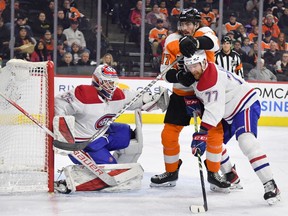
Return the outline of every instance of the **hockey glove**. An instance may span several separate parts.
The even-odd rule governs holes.
[[[199,150],[201,156],[203,155],[206,149],[207,133],[207,131],[202,131],[200,132],[195,132],[193,135],[193,139],[191,145],[192,150],[192,154],[197,157],[197,150]]]
[[[203,105],[198,98],[194,95],[192,96],[185,96],[184,99],[186,106],[186,111],[189,116],[192,117],[194,116],[193,113],[196,112],[197,116],[201,117],[202,115]]]
[[[191,57],[197,50],[198,44],[198,40],[194,38],[191,36],[183,36],[179,41],[180,52],[186,57]]]
[[[176,77],[179,83],[186,87],[188,87],[194,83],[195,82],[195,78],[194,77],[191,73],[184,70],[179,70],[177,74],[176,73]]]

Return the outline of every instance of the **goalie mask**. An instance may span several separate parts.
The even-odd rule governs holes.
[[[116,90],[116,86],[118,81],[118,78],[116,70],[110,66],[106,65],[99,65],[95,70],[92,76],[92,85],[95,86],[98,91],[98,92],[100,95],[108,100],[111,100],[115,90]]]

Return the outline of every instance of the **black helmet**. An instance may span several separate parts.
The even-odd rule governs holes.
[[[202,21],[201,20],[201,16],[199,11],[195,8],[189,8],[191,9],[186,9],[182,10],[179,17],[179,21],[182,22],[191,22],[193,23]]]
[[[221,44],[226,43],[224,42],[229,42],[231,45],[232,41],[231,38],[228,36],[224,36],[221,40]]]

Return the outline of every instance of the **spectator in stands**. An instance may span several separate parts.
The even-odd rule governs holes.
[[[146,0],[145,9],[145,13],[147,14],[152,11],[153,7],[153,5],[151,1],[152,0]]]
[[[279,35],[278,39],[277,40],[277,50],[282,51],[288,51],[288,42],[286,42],[286,37],[285,33],[281,32]]]
[[[63,29],[69,28],[70,27],[70,23],[69,19],[65,17],[64,11],[63,9],[59,9],[57,14],[58,18],[58,25],[64,26],[63,27]]]
[[[243,25],[239,22],[237,22],[237,17],[236,12],[235,14],[234,12],[230,14],[229,18],[229,22],[225,23],[225,27],[227,32],[229,32],[235,30],[241,25]]]
[[[181,12],[180,5],[181,7],[180,1],[176,1],[175,5],[172,9],[170,15],[174,17],[178,18]]]
[[[262,19],[262,24],[265,24],[267,21],[266,16],[269,14],[273,15],[273,17],[274,23],[276,23],[277,24],[279,20],[277,16],[274,16],[273,13],[272,8],[268,8],[266,11],[266,12]]]
[[[54,40],[52,34],[50,30],[46,30],[46,31],[42,37],[40,38],[42,39],[44,43],[48,53],[51,55],[53,55],[54,45]]]
[[[249,37],[250,41],[251,44],[258,40],[259,28],[258,26],[254,26],[252,29],[252,31],[249,35],[248,33],[248,39]]]
[[[272,35],[270,31],[266,31],[265,33],[264,31],[264,37],[261,42],[261,47],[262,51],[266,51],[270,49],[270,45],[272,41],[276,41],[275,37],[274,39],[272,39]]]
[[[249,51],[248,56],[248,63],[255,67],[257,65],[258,53],[258,43],[257,40],[254,44],[253,42],[252,49]]]
[[[52,60],[52,57],[50,53],[48,52],[46,47],[43,41],[41,40],[39,40],[36,44],[34,48],[34,52],[31,54],[30,61],[35,62],[40,62],[45,61]]]
[[[50,23],[52,23],[54,18],[54,12],[55,4],[54,0],[50,0],[46,3],[49,4],[44,8],[44,12],[46,16],[46,20],[50,21]]]
[[[145,18],[147,22],[147,24],[151,25],[151,30],[155,25],[156,27],[157,21],[157,19],[162,19],[163,21],[163,26],[166,28],[170,27],[169,26],[169,22],[168,24],[167,17],[162,13],[160,13],[158,4],[154,4],[153,7],[152,11],[147,14]],[[178,18],[177,21],[178,23]]]
[[[31,27],[27,24],[27,20],[28,20],[26,17],[22,16],[18,16],[17,18],[16,16],[16,21],[14,29],[15,29],[14,32],[16,37],[18,35],[21,28],[24,27],[26,28],[27,32],[30,37],[33,37],[33,32]],[[36,41],[35,42],[36,44]]]
[[[213,11],[212,13],[210,6],[212,6],[208,3],[205,3],[203,6],[203,7],[200,13],[201,17],[201,19],[202,23],[209,27],[211,27],[211,25],[214,25],[213,30],[215,27],[216,20],[216,16]]]
[[[254,15],[258,14],[259,8],[259,0],[250,0],[246,1],[246,3],[245,8],[247,12],[252,14]]]
[[[272,7],[272,11],[273,15],[277,17],[279,20],[280,18],[284,13],[284,9],[285,9],[283,0],[275,0],[276,6]]]
[[[160,2],[159,9],[160,13],[163,13],[166,17],[167,19],[169,16],[168,9],[166,7],[166,1],[164,0],[163,2],[163,0]]]
[[[168,35],[168,31],[167,29],[163,27],[163,20],[158,18],[156,26],[152,29],[150,30],[149,35],[149,41],[151,45],[153,58],[154,57],[156,57],[160,56],[163,50],[164,42],[166,38]]]
[[[242,25],[241,25],[235,30],[234,31],[234,36],[235,40],[237,40],[241,42],[241,43],[245,40],[243,39],[248,37],[247,31],[246,33],[246,28]]]
[[[76,66],[78,62],[81,58],[81,54],[83,51],[82,47],[78,44],[76,43],[78,42],[73,42],[71,46],[71,53],[73,58],[73,62]]]
[[[0,56],[2,59],[6,59],[10,58],[9,55],[9,46],[10,36],[10,32],[9,28],[5,25],[4,26],[4,21],[2,17],[0,15],[0,33],[1,31],[0,38]]]
[[[280,81],[288,81],[288,53],[287,51],[282,54],[281,60],[277,61],[276,64],[276,72],[277,80]]]
[[[219,15],[219,0],[205,0],[204,4],[207,3],[208,3],[211,5],[210,9],[211,7],[212,11],[216,16],[217,18]],[[197,1],[195,1],[194,2],[197,6]]]
[[[34,47],[36,43],[35,39],[32,38],[28,35],[27,30],[25,27],[20,27],[20,30],[18,34],[15,39],[14,52],[15,50],[15,57],[19,59],[24,59],[29,60],[29,54],[30,54],[34,51]]]
[[[274,19],[273,15],[269,14],[267,15],[266,16],[266,23],[262,25],[262,32],[270,31],[272,35],[272,37],[277,38],[278,38],[280,31],[280,30],[277,24],[274,23]]]
[[[242,64],[244,62],[246,62],[248,61],[248,55],[241,49],[242,47],[240,46],[242,46],[240,41],[236,40],[235,42],[234,40],[234,45],[233,50],[239,54]]]
[[[71,47],[68,46],[68,42],[67,38],[65,34],[63,34],[63,27],[62,25],[58,25],[57,28],[57,43],[62,43],[64,46],[66,50],[70,52],[71,51]]]
[[[76,19],[76,21],[71,20],[70,25],[70,27],[64,30],[63,33],[64,35],[65,33],[68,42],[68,46],[72,47],[71,46],[73,42],[75,42],[79,44],[83,49],[86,48],[86,41],[84,37],[84,34],[79,30],[78,29],[79,23]]]
[[[92,62],[91,63],[90,56],[90,52],[88,51],[83,51],[80,56],[80,58],[77,65],[86,66],[84,65],[89,66],[90,66]]]
[[[263,8],[265,12],[266,11],[267,11],[268,8],[271,8],[271,10],[273,6],[274,8],[275,4],[275,0],[264,0]]]
[[[281,59],[282,54],[277,50],[277,43],[273,41],[271,41],[270,46],[270,50],[268,50],[265,52],[263,57],[266,63],[266,67],[272,71],[274,71],[274,68],[277,61]]]
[[[258,26],[258,18],[254,16],[254,17],[251,18],[248,24],[245,25],[245,26],[247,33],[251,33],[254,27],[257,26]]]
[[[260,70],[257,69],[257,67],[254,68],[249,71],[248,76],[248,80],[266,81],[273,82],[277,82],[277,77],[268,69],[264,66],[264,59],[261,59],[260,68],[259,68]]]
[[[137,1],[136,6],[135,8],[131,9],[130,17],[130,21],[132,25],[132,29],[131,29],[129,41],[136,42],[138,44],[140,44],[140,30],[142,17],[141,12],[142,14],[142,1]]]
[[[102,64],[106,64],[114,68],[116,68],[118,64],[116,64],[118,63],[114,61],[112,54],[108,53],[106,53],[102,58],[100,63]]]
[[[241,47],[242,51],[244,51],[246,55],[248,55],[251,49],[252,49],[250,45],[250,39],[247,37],[243,39],[243,42]]]
[[[59,67],[68,67],[75,66],[73,62],[73,58],[71,53],[69,52],[65,52],[67,53],[64,53],[63,57],[59,64]]]
[[[16,0],[14,3],[14,17],[22,17],[27,18],[27,14],[28,14],[26,10],[21,7],[20,2]],[[10,24],[11,16],[11,7],[10,5],[6,5],[6,7],[3,11],[1,15],[3,19],[5,24]],[[10,28],[10,25],[9,26]]]
[[[288,34],[288,6],[287,6],[284,11],[284,13],[280,18],[278,24],[278,25],[282,32],[285,32],[283,33]]]
[[[57,66],[60,66],[60,64],[63,58],[65,53],[69,51],[65,50],[64,45],[62,42],[57,42]]]
[[[52,29],[52,25],[47,21],[46,16],[44,12],[40,12],[38,16],[38,19],[33,23],[32,28],[33,34],[36,39],[38,39],[45,34],[45,33],[48,29],[51,33]]]

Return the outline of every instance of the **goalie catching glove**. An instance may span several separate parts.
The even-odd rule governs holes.
[[[143,95],[142,99],[143,103],[142,110],[145,111],[149,111],[147,112],[157,109],[161,109],[163,113],[164,112],[166,111],[169,103],[169,98],[168,89],[160,86],[159,89],[159,93],[153,95],[149,92],[145,92]]]

